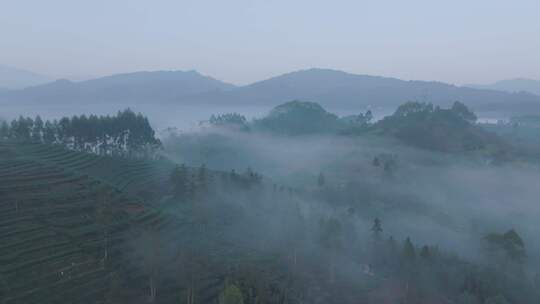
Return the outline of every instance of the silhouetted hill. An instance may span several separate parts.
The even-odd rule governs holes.
[[[477,117],[464,104],[457,102],[449,109],[439,108],[427,103],[409,102],[398,107],[394,114],[384,118],[373,125],[372,133],[394,137],[408,144],[421,148],[444,152],[461,152],[482,151],[490,153],[501,153],[509,148],[506,144],[494,134],[486,131],[474,123]]]
[[[207,94],[200,97],[204,100],[210,102],[218,101],[222,103],[253,104],[276,105],[288,100],[310,100],[315,101],[326,107],[337,108],[355,108],[367,106],[378,107],[395,107],[407,101],[415,101],[430,102],[436,105],[449,106],[455,101],[460,101],[470,106],[475,110],[481,110],[485,107],[496,108],[502,106],[511,106],[515,104],[540,104],[540,97],[524,93],[511,93],[462,87],[438,82],[416,81],[406,81],[392,78],[352,74],[340,71],[324,69],[309,69],[286,74],[258,82],[229,91],[216,94]]]
[[[540,95],[540,81],[531,79],[519,78],[514,79],[502,80],[491,84],[483,85],[474,85],[476,84],[465,85],[472,88],[483,89],[488,89],[509,92],[528,92],[536,95]]]
[[[51,81],[52,79],[49,77],[32,72],[4,65],[0,65],[0,91],[7,89],[20,89],[31,86],[43,84]]]
[[[54,82],[7,93],[0,95],[0,100],[16,102],[63,103],[92,102],[117,102],[121,103],[142,101],[149,102],[167,102],[174,101],[205,92],[217,90],[228,90],[234,88],[234,86],[200,74],[195,71],[157,71],[155,72],[140,72],[114,75],[80,82],[72,82],[68,80],[58,80]]]
[[[266,117],[254,122],[255,129],[281,134],[294,135],[298,135],[320,133],[335,131],[340,127],[340,123],[338,119],[337,115],[328,112],[317,103],[300,101],[291,101],[275,107]]]
[[[441,106],[449,106],[455,101],[461,101],[476,111],[503,111],[515,114],[536,112],[540,113],[540,96],[523,92],[513,93],[456,86],[439,82],[415,81],[406,81],[392,78],[352,74],[340,71],[324,69],[309,69],[286,74],[244,86],[238,87],[201,75],[195,71],[185,72],[178,71],[142,72],[115,75],[81,82],[72,82],[64,80],[22,90],[0,93],[0,101],[27,103],[37,102],[46,103],[104,102],[125,104],[142,102],[153,103],[167,103],[224,105],[252,105],[275,106],[291,100],[308,100],[317,102],[331,110],[342,109],[356,110],[366,107],[381,107],[394,108],[407,101],[429,102]]]

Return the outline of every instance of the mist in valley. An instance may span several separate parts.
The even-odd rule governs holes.
[[[353,302],[358,299],[370,303],[399,300],[426,303],[443,300],[458,303],[487,303],[500,297],[524,304],[537,296],[532,287],[538,279],[540,248],[535,240],[540,228],[536,223],[540,213],[536,199],[540,193],[535,183],[540,177],[538,158],[529,148],[524,152],[519,143],[508,144],[505,132],[499,136],[484,129],[487,125],[459,101],[448,108],[439,108],[427,103],[411,102],[403,104],[389,115],[378,117],[370,110],[346,111],[335,114],[316,103],[295,100],[270,109],[244,108],[237,112],[208,107],[175,107],[163,112],[163,108],[147,106],[148,116],[130,109],[114,112],[108,107],[94,115],[71,115],[69,108],[58,111],[52,107],[38,115],[44,119],[20,118],[6,120],[1,129],[6,151],[19,151],[42,164],[60,166],[100,180],[140,202],[134,207],[117,207],[116,211],[134,217],[121,243],[109,245],[109,227],[105,231],[105,252],[97,255],[109,256],[112,274],[106,299],[167,303],[173,297],[180,297],[190,304],[203,297],[207,303],[237,293],[246,302]],[[78,157],[52,157],[47,146],[88,154],[114,162],[115,170],[79,164]],[[107,208],[104,201],[96,206],[96,220],[103,225]],[[26,141],[44,148],[19,148],[13,149]],[[516,129],[513,125],[501,122],[496,125],[502,130]],[[495,283],[487,289],[476,289],[475,284]],[[152,219],[147,223],[137,223],[145,218]],[[133,168],[132,178],[126,173]]]
[[[352,138],[327,135],[312,135],[297,137],[276,136],[271,134],[249,133],[212,128],[202,129],[196,131],[173,134],[163,140],[165,155],[176,162],[194,166],[204,165],[223,171],[252,169],[262,174],[269,183],[283,184],[302,189],[315,189],[318,177],[322,172],[328,184],[347,193],[346,198],[352,206],[359,205],[369,210],[366,214],[358,214],[367,233],[371,224],[370,219],[383,218],[387,233],[401,239],[414,235],[422,243],[436,244],[470,258],[477,259],[482,237],[490,232],[517,229],[527,241],[530,258],[536,262],[538,248],[534,240],[540,227],[534,224],[540,212],[536,199],[539,193],[534,185],[540,176],[537,165],[509,164],[497,166],[490,165],[487,159],[466,157],[422,150],[407,146],[395,140],[384,138]],[[389,178],[380,168],[373,166],[373,160],[381,155],[395,159],[395,170]],[[366,192],[380,192],[373,196]]]
[[[426,1],[245,1],[80,1],[7,1],[0,9],[0,304],[423,304],[540,304],[540,87],[539,0],[430,2]]]

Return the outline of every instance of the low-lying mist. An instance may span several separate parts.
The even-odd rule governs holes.
[[[524,164],[491,165],[488,158],[430,152],[410,147],[391,139],[373,136],[351,137],[328,135],[295,136],[289,137],[257,132],[239,132],[216,128],[203,128],[193,132],[173,134],[163,140],[165,155],[177,162],[192,166],[204,165],[217,170],[243,170],[249,167],[255,171],[262,173],[268,182],[307,190],[316,188],[319,174],[323,175],[327,185],[336,190],[336,200],[347,202],[346,208],[356,208],[361,229],[369,232],[372,218],[380,218],[384,224],[385,234],[400,239],[410,236],[420,243],[436,245],[473,260],[478,260],[482,237],[491,232],[502,232],[513,228],[521,234],[526,244],[530,262],[537,264],[540,250],[534,239],[540,232],[540,227],[536,224],[540,211],[537,201],[540,191],[535,185],[540,176],[537,168]]]

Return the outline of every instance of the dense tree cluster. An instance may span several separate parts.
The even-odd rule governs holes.
[[[370,109],[365,112],[366,113],[362,113],[355,115],[351,115],[343,117],[339,119],[342,125],[340,128],[339,133],[345,135],[356,135],[365,133],[373,123],[373,115]]]
[[[249,189],[262,183],[262,176],[258,173],[253,171],[251,168],[247,168],[245,172],[241,173],[237,173],[234,169],[228,173],[218,172],[209,172],[204,163],[198,168],[189,168],[184,164],[176,166],[172,172],[169,179],[171,184],[174,197],[191,199],[196,196],[199,197],[208,195],[215,189],[217,176],[221,185],[235,189]]]
[[[222,127],[238,131],[249,131],[250,129],[246,117],[237,113],[225,113],[227,114],[215,115],[211,115],[211,116],[208,122],[211,126]]]
[[[129,108],[112,116],[85,115],[69,117],[64,117],[58,120],[44,122],[39,115],[35,119],[20,116],[9,124],[4,121],[0,128],[0,138],[5,139],[52,144],[59,144],[73,150],[93,153],[101,155],[115,155],[133,157],[152,156],[161,146],[160,141],[155,137],[155,133],[146,117],[141,114],[136,114]]]
[[[386,117],[373,125],[373,132],[380,134],[393,136],[403,141],[419,147],[438,151],[451,152],[473,151],[487,148],[489,146],[493,146],[499,149],[503,145],[497,140],[496,136],[485,131],[479,127],[475,126],[476,116],[463,104],[459,102],[455,102],[450,109],[443,109],[430,103],[408,102],[399,107],[393,115]]]
[[[371,229],[375,241],[371,245],[374,251],[369,266],[369,274],[384,274],[401,281],[399,297],[403,303],[435,303],[453,300],[457,303],[472,303],[476,304],[499,303],[527,303],[528,299],[537,297],[530,285],[529,278],[521,271],[517,269],[503,268],[508,262],[523,263],[525,258],[524,249],[525,245],[516,231],[510,230],[503,234],[490,234],[483,240],[488,244],[490,252],[486,252],[488,257],[495,253],[503,253],[504,257],[500,260],[493,260],[494,264],[482,265],[474,264],[465,261],[454,255],[441,250],[436,246],[423,245],[418,247],[409,236],[400,244],[391,236],[384,240],[381,220],[376,218]],[[381,288],[390,288],[382,283]]]
[[[248,121],[245,116],[235,113],[229,113],[218,115],[212,115],[208,121],[201,122],[201,124],[207,124],[213,127],[223,128],[236,131],[258,131],[269,132],[284,135],[299,135],[323,133],[338,133],[348,135],[365,132],[370,125],[373,119],[373,113],[369,109],[364,113],[340,117],[327,111],[318,104],[313,102],[291,101],[275,107],[268,115],[262,118]]]
[[[269,132],[286,135],[296,135],[311,134],[333,132],[337,131],[342,125],[337,116],[337,115],[328,112],[318,104],[313,102],[291,101],[275,107],[266,117],[253,121],[254,129]]]
[[[511,229],[503,234],[495,233],[491,233],[485,236],[484,240],[485,242],[485,250],[490,259],[491,263],[506,270],[506,268],[514,268],[519,269],[524,262],[527,255],[526,254],[525,246],[523,240],[515,230]]]
[[[315,299],[324,299],[323,303],[356,303],[349,299],[366,299],[365,303],[471,303],[478,304],[501,303],[527,303],[539,297],[531,287],[534,281],[516,267],[506,267],[507,259],[525,264],[524,242],[514,229],[502,234],[491,234],[477,241],[486,243],[489,250],[483,258],[491,263],[473,263],[430,244],[419,245],[413,237],[399,239],[391,236],[391,231],[396,229],[395,225],[384,226],[391,218],[374,217],[371,225],[363,227],[364,233],[358,232],[358,219],[366,217],[365,212],[354,212],[338,207],[348,198],[337,196],[329,197],[328,201],[335,210],[330,217],[325,210],[310,209],[307,213],[298,205],[302,198],[318,196],[323,192],[330,191],[334,183],[321,173],[313,190],[289,194],[271,190],[261,183],[259,175],[249,169],[243,173],[210,171],[203,165],[194,168],[179,164],[170,175],[174,203],[181,199],[193,202],[192,204],[173,204],[189,214],[194,226],[201,225],[204,229],[193,228],[196,238],[205,241],[203,246],[208,246],[206,239],[215,236],[220,240],[241,239],[241,244],[259,253],[275,257],[281,268],[274,267],[266,273],[254,269],[245,256],[241,255],[229,262],[224,258],[219,262],[223,269],[210,268],[213,273],[220,273],[226,278],[218,294],[218,303],[313,303]],[[197,293],[192,287],[204,283],[202,270],[187,270],[194,273],[185,282],[177,278],[179,272],[185,275],[186,267],[208,267],[204,258],[199,265],[184,254],[186,243],[177,242],[178,254],[171,254],[186,260],[180,267],[159,256],[163,268],[162,273],[148,271],[150,291],[157,284],[164,284],[171,274],[179,281],[179,294],[188,299],[186,303],[196,303]],[[201,247],[193,252],[202,257],[208,248]],[[384,167],[385,158],[379,155],[376,159],[380,167]],[[152,240],[143,248],[153,248]],[[175,229],[172,239],[178,237]],[[261,268],[272,267],[264,263]],[[341,186],[339,191],[349,191]],[[276,230],[275,234],[263,233]],[[351,281],[357,288],[351,289]],[[269,298],[278,300],[261,301]],[[171,241],[163,241],[169,246]],[[150,296],[155,299],[155,292]]]

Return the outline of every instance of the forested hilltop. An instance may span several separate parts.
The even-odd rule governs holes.
[[[368,110],[364,113],[340,117],[327,111],[317,103],[295,100],[278,106],[273,109],[264,117],[250,121],[241,115],[236,113],[214,115],[206,122],[210,126],[247,132],[257,132],[289,136],[321,135],[352,136],[378,136],[396,138],[402,142],[410,145],[430,150],[453,153],[474,152],[486,152],[486,154],[505,154],[512,148],[493,133],[487,131],[476,124],[477,116],[461,102],[454,102],[450,108],[441,108],[430,103],[408,102],[399,106],[393,114],[385,117],[378,121],[374,121],[372,112]]]
[[[535,241],[538,234],[536,198],[540,195],[534,183],[540,176],[536,166],[502,139],[478,126],[475,114],[459,102],[446,109],[423,103],[405,103],[392,115],[375,122],[370,111],[340,118],[313,102],[292,101],[277,107],[266,116],[252,121],[236,113],[214,115],[197,130],[187,131],[158,139],[147,118],[128,109],[113,116],[75,116],[54,121],[25,118],[3,123],[0,145],[0,238],[3,242],[0,251],[0,295],[5,303],[206,303],[232,304],[287,303],[419,303],[527,304],[540,302],[540,247]]]
[[[111,116],[84,115],[69,117],[64,117],[58,120],[48,121],[43,121],[39,115],[34,118],[21,116],[10,123],[3,121],[0,130],[0,138],[7,140],[12,140],[62,145],[72,150],[95,153],[99,155],[115,155],[131,157],[142,156],[151,158],[160,147],[161,143],[155,136],[155,132],[150,125],[149,120],[140,113],[136,114],[128,109]]]

